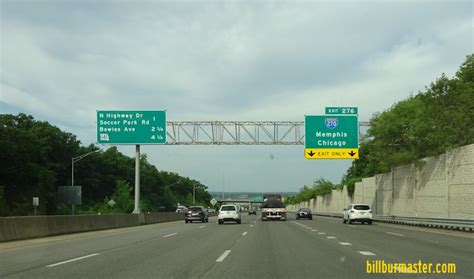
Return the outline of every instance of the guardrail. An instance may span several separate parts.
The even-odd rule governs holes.
[[[376,216],[372,219],[377,222],[381,222],[399,224],[406,225],[427,227],[434,228],[439,228],[452,230],[456,230],[470,232],[474,232],[474,220],[451,219],[435,218],[404,217],[392,216]],[[337,218],[342,218],[342,213],[312,213],[316,215]]]
[[[441,228],[445,229],[465,231],[472,232],[474,231],[474,220],[447,219],[439,218],[430,218],[408,217],[384,216],[377,216],[373,218],[375,221],[391,223],[407,225],[428,227],[435,228]]]

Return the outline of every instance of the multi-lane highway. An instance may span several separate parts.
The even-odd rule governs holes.
[[[377,260],[393,263],[411,263],[421,261],[428,263],[456,263],[456,275],[398,274],[395,278],[425,278],[434,276],[438,278],[474,278],[474,236],[469,233],[419,228],[377,223],[370,225],[344,225],[340,219],[316,217],[312,220],[295,220],[293,216],[287,221],[262,222],[257,216],[244,215],[242,225],[230,224],[218,225],[214,216],[209,223],[184,224],[184,221],[110,230],[4,243],[0,243],[0,277],[13,278],[375,278],[381,275],[366,274],[366,263]]]

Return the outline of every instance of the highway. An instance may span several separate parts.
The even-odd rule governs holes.
[[[210,218],[209,223],[197,223],[187,224],[183,221],[101,231],[58,236],[28,240],[0,243],[0,278],[7,278],[376,278],[382,276],[366,273],[366,262],[378,260],[394,263],[409,263],[421,261],[428,263],[456,263],[456,275],[410,274],[383,275],[388,278],[474,278],[474,237],[471,233],[421,228],[379,223],[371,225],[345,224],[339,219],[315,216],[313,220],[295,220],[292,213],[289,221],[260,221],[259,216],[244,214],[242,225],[232,224],[218,225],[216,217]]]

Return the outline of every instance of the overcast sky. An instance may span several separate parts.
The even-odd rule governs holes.
[[[473,1],[374,1],[370,2],[340,1],[165,1],[1,1],[1,26],[0,113],[26,113],[73,133],[86,145],[96,141],[95,110],[167,110],[167,120],[304,120],[303,115],[322,114],[325,106],[359,106],[359,120],[366,121],[375,113],[388,109],[392,104],[418,92],[443,73],[452,76],[468,54],[473,53]],[[338,183],[351,161],[311,161],[303,159],[303,146],[145,146],[141,149],[160,170],[172,171],[199,180],[214,191],[296,191],[304,184],[310,185],[317,178],[322,177]],[[133,155],[133,146],[118,148],[127,155]]]

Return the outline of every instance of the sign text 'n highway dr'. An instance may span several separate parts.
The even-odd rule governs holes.
[[[97,111],[97,141],[101,144],[166,144],[166,111]]]

